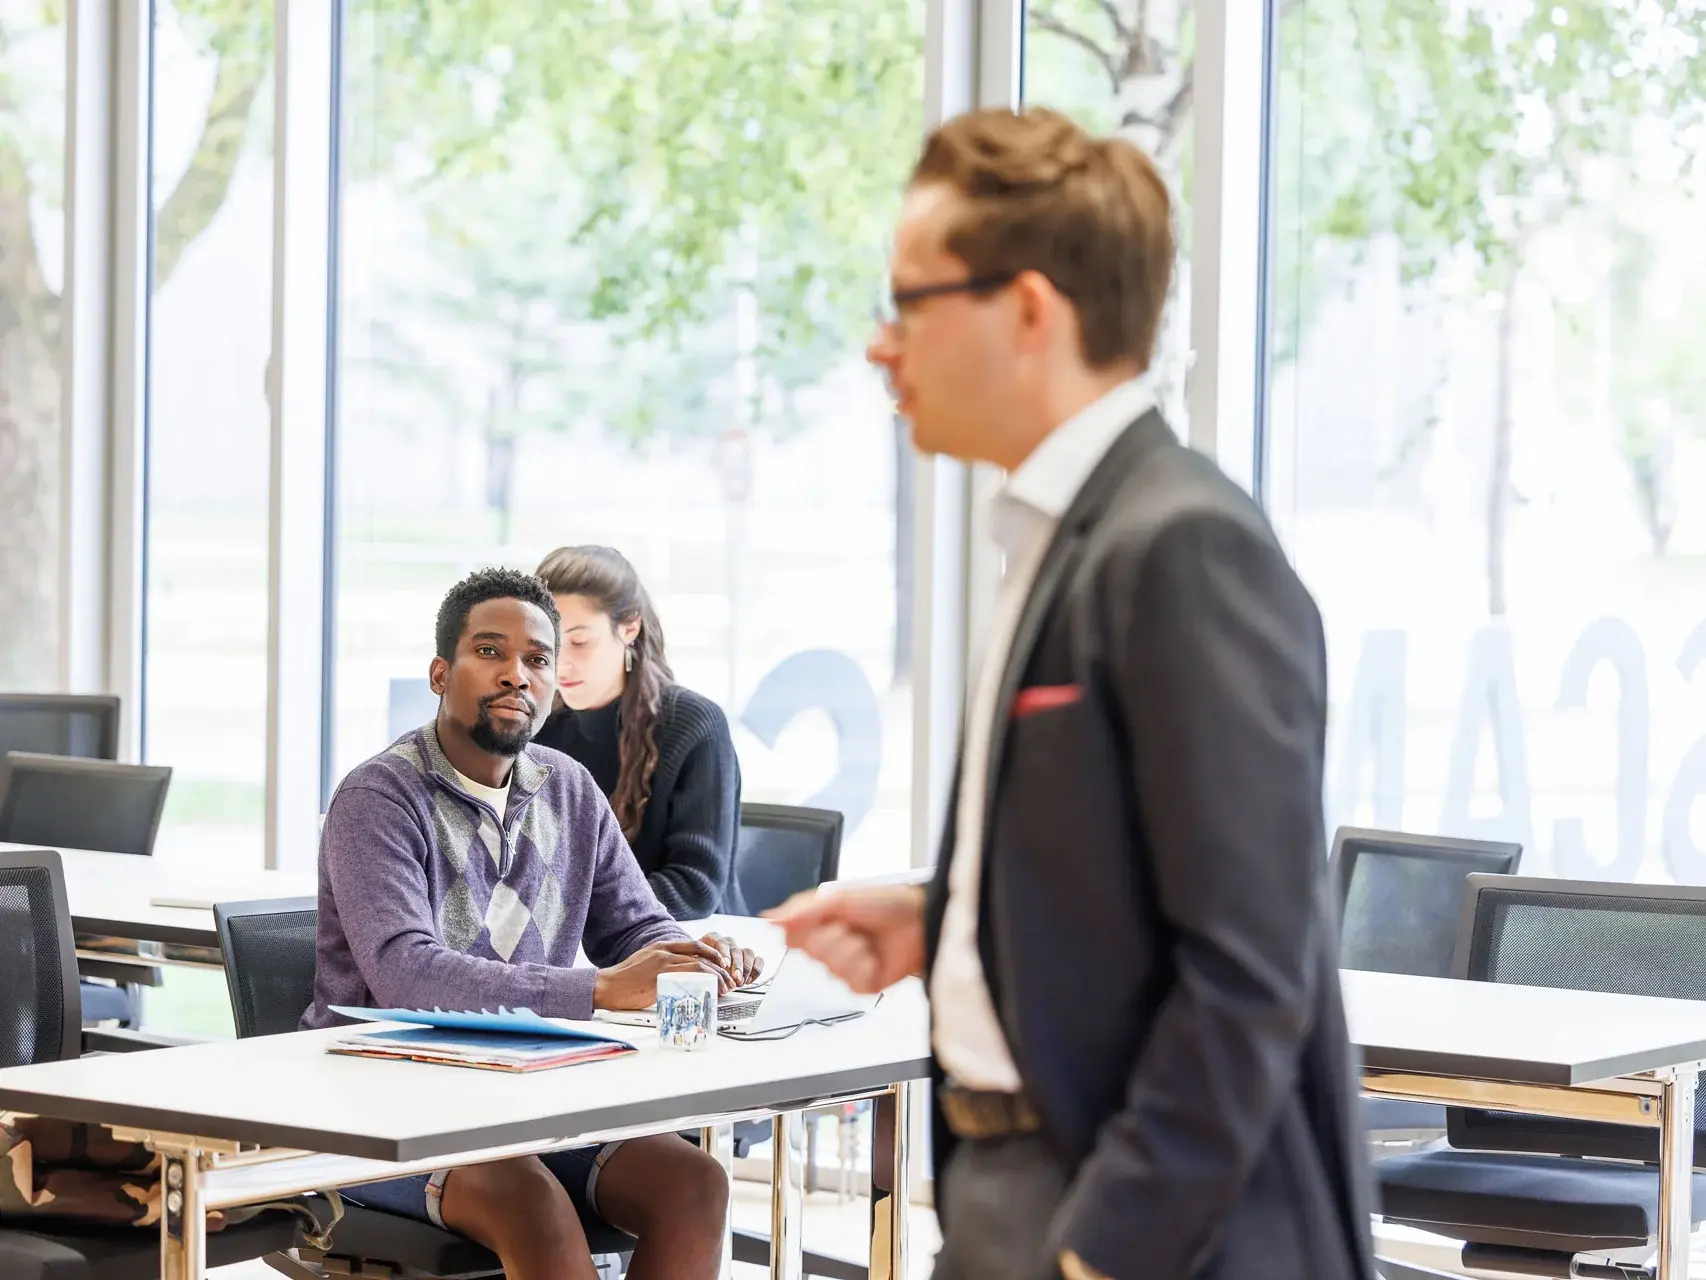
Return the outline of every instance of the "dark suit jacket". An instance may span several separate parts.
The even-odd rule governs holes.
[[[984,828],[978,946],[997,1010],[1027,1091],[1044,1120],[1046,1137],[1074,1180],[1053,1224],[1053,1243],[1120,1280],[1366,1280],[1370,1275],[1367,1176],[1325,878],[1322,784],[1326,690],[1324,642],[1318,614],[1258,508],[1206,458],[1182,446],[1153,412],[1118,438],[1062,521],[1020,619],[997,707]],[[951,817],[926,911],[929,964],[934,965],[955,838]],[[954,1142],[936,1118],[937,1164],[944,1169]]]

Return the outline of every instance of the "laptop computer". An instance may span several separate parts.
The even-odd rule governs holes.
[[[805,1025],[834,1023],[862,1015],[877,1004],[881,996],[858,996],[819,963],[803,953],[789,949],[765,983],[732,992],[718,1000],[717,1031],[735,1037],[759,1037]],[[599,1011],[598,1019],[628,1025],[657,1026],[655,1008],[641,1011]]]

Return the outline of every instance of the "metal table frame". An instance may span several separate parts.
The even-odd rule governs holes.
[[[709,1149],[727,1164],[726,1127],[743,1120],[774,1119],[770,1275],[778,1280],[801,1280],[803,1273],[804,1166],[801,1157],[802,1116],[805,1111],[869,1098],[874,1101],[869,1261],[871,1280],[906,1280],[908,1261],[908,1140],[919,1083],[906,1080],[883,1088],[794,1101],[769,1108],[684,1117],[665,1124],[579,1133],[550,1140],[471,1150],[451,1156],[395,1162],[251,1146],[227,1140],[123,1127],[113,1129],[121,1140],[144,1142],[162,1156],[162,1184],[165,1190],[160,1239],[161,1280],[203,1280],[206,1268],[206,1212],[251,1205],[310,1192],[666,1132],[700,1128]]]
[[[1657,1280],[1687,1280],[1692,1229],[1692,1168],[1697,1075],[1706,1064],[1697,1060],[1654,1071],[1578,1085],[1533,1084],[1366,1068],[1361,1079],[1363,1093],[1406,1101],[1452,1105],[1653,1128],[1659,1131],[1660,1159],[1657,1248]]]

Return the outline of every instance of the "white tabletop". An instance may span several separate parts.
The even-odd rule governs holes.
[[[65,874],[68,904],[76,932],[215,949],[218,944],[211,903],[314,896],[317,888],[314,875],[247,868],[203,872],[151,857],[59,848]],[[0,843],[0,853],[44,847]],[[193,906],[156,906],[156,900],[198,904]]]
[[[1532,1084],[1575,1085],[1706,1060],[1706,1002],[1509,985],[1344,970],[1341,979],[1350,1034],[1368,1068]]]
[[[926,1077],[930,1066],[927,1021],[921,984],[911,980],[890,992],[872,1013],[843,1025],[804,1028],[790,1038],[757,1044],[719,1040],[695,1053],[659,1049],[654,1031],[597,1024],[595,1029],[641,1045],[639,1054],[526,1075],[329,1055],[325,1045],[352,1032],[347,1028],[108,1056],[0,1070],[0,1109],[381,1160],[423,1160],[518,1143],[571,1138],[630,1126],[669,1125],[680,1119],[868,1090]]]

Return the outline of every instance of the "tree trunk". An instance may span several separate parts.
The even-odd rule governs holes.
[[[1498,319],[1496,367],[1496,402],[1488,480],[1486,516],[1487,522],[1486,557],[1489,614],[1494,617],[1503,617],[1507,611],[1506,558],[1512,470],[1515,308],[1520,265],[1513,265],[1509,272]]]
[[[265,78],[268,61],[265,57],[220,58],[206,115],[190,165],[158,209],[155,221],[153,289],[157,292],[172,275],[187,248],[200,236],[227,198],[248,131],[256,98]]]
[[[508,547],[512,534],[515,469],[518,442],[514,434],[521,391],[521,377],[511,370],[501,393],[494,386],[489,393],[483,434],[487,508],[496,515],[496,537],[499,548]]]
[[[1655,558],[1662,559],[1668,555],[1668,543],[1673,531],[1673,522],[1667,518],[1655,518],[1650,529],[1652,551]]]
[[[892,687],[899,687],[911,681],[913,669],[913,642],[915,595],[914,563],[916,531],[916,459],[907,420],[898,414],[891,414],[895,476],[894,487],[895,555]]]
[[[0,329],[0,514],[0,651],[0,690],[48,690],[57,686],[60,643],[56,585],[60,519],[59,390],[57,351],[21,325]],[[0,312],[11,313],[14,299],[0,296]]]
[[[496,517],[496,543],[499,548],[508,548],[512,537],[515,459],[518,443],[515,436],[488,431],[485,436],[486,495],[488,508]]]
[[[40,272],[31,222],[31,188],[21,155],[9,146],[0,145],[0,690],[51,689],[58,683],[59,621],[57,602],[60,490],[59,302]]]
[[[1173,198],[1179,253],[1150,364],[1150,377],[1161,411],[1182,430],[1186,425],[1185,387],[1190,355],[1188,273],[1190,224],[1183,179],[1194,87],[1194,66],[1184,59],[1185,30],[1194,0],[1119,0],[1107,8],[1110,18],[1117,16],[1112,39],[1104,48],[1105,60],[1114,78],[1113,95],[1119,114],[1119,133],[1145,150],[1153,159]],[[1046,37],[1051,28],[1058,38],[1066,38],[1064,24],[1045,15],[1039,27],[1037,8],[1033,7],[1031,25]]]
[[[32,185],[22,158],[11,147],[0,145],[0,689],[56,688],[59,681],[58,587],[59,562],[61,382],[60,301],[43,279],[30,220]],[[270,62],[263,54],[221,61],[207,115],[190,165],[156,218],[153,289],[160,290],[187,248],[206,228],[226,198],[254,103]]]
[[[1626,443],[1624,451],[1626,460],[1630,469],[1637,498],[1654,557],[1662,559],[1666,556],[1675,521],[1675,507],[1671,497],[1669,471],[1672,464],[1672,453],[1668,438],[1661,438],[1650,447],[1637,450]]]
[[[1192,93],[1192,68],[1181,56],[1184,29],[1193,0],[1128,0],[1113,55],[1120,77],[1117,99],[1120,109],[1120,132],[1150,153],[1177,194]]]

